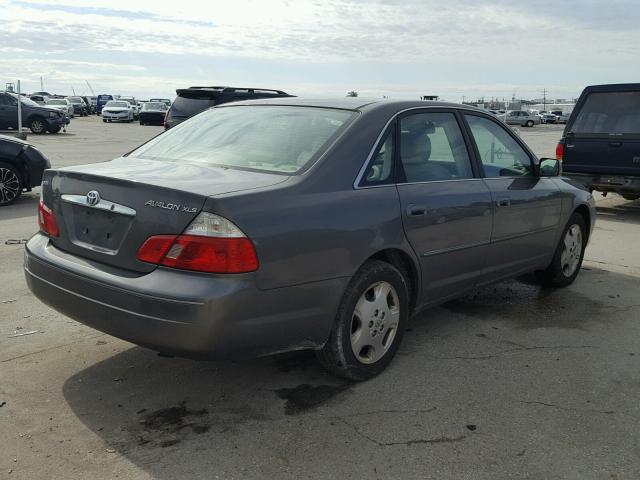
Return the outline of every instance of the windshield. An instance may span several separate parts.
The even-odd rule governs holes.
[[[64,100],[48,100],[46,103],[46,104],[51,105],[65,105],[68,103]]]
[[[143,104],[142,109],[145,110],[166,110],[167,106],[163,103],[155,102],[150,102]]]
[[[131,157],[174,162],[190,161],[222,166],[244,168],[277,173],[296,173],[311,165],[317,153],[338,133],[339,129],[356,115],[353,111],[308,107],[278,106],[234,106],[211,109],[185,122],[157,137],[133,152]]]
[[[627,92],[595,92],[589,94],[571,128],[573,134],[603,134],[607,135],[614,134],[640,134],[640,92],[635,91]]]
[[[104,106],[107,107],[128,107],[129,104],[126,102],[110,101]]]
[[[29,98],[21,97],[21,101],[23,105],[24,104],[30,106],[40,107],[41,106]]]

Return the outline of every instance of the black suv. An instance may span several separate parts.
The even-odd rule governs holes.
[[[284,91],[258,88],[245,88],[214,86],[210,87],[194,86],[184,89],[180,89],[176,90],[177,96],[173,102],[167,114],[164,125],[165,129],[173,127],[187,119],[215,105],[236,101],[257,99],[287,97],[294,97]]]
[[[557,158],[563,161],[563,170],[565,175],[578,181],[591,190],[596,190],[604,193],[615,192],[630,200],[640,199],[640,84],[614,84],[608,85],[588,86],[582,93],[570,117],[556,151]]]
[[[48,131],[52,133],[58,133],[64,125],[69,123],[68,117],[62,112],[58,110],[39,105],[30,99],[24,97],[20,97],[22,105],[22,121],[23,127],[29,127],[33,133],[40,134]],[[18,124],[18,95],[8,92],[0,92],[0,129],[13,128],[17,128]]]

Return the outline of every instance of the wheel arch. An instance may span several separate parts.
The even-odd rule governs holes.
[[[407,282],[409,291],[409,300],[410,308],[409,313],[411,314],[417,306],[420,287],[420,278],[419,269],[414,258],[407,252],[399,248],[389,248],[378,251],[366,259],[367,261],[373,259],[383,261],[390,264],[399,270]]]
[[[580,204],[575,208],[574,213],[581,215],[585,223],[587,240],[588,241],[591,230],[591,224],[592,222],[589,208],[585,204]]]

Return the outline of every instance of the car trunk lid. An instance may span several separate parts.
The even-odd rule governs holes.
[[[169,235],[180,234],[198,214],[209,196],[269,186],[286,180],[286,176],[243,171],[200,165],[123,158],[112,162],[47,171],[43,184],[43,199],[54,214],[61,234],[51,239],[53,244],[62,250],[107,264],[137,272],[150,272],[157,266],[137,260],[136,253],[147,238],[153,235]]]

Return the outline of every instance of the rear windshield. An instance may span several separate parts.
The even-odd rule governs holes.
[[[615,92],[589,93],[570,130],[575,134],[640,134],[640,92]]]
[[[309,167],[322,149],[356,114],[352,111],[309,107],[279,106],[233,106],[215,108],[196,116],[159,136],[131,153],[131,157],[174,162],[186,161],[276,173],[294,174]]]
[[[167,108],[166,104],[165,103],[157,102],[148,102],[143,104],[142,109],[143,110],[166,110]]]
[[[178,96],[174,101],[171,107],[171,114],[173,115],[189,117],[193,116],[215,105],[215,100],[206,98],[189,98]]]

